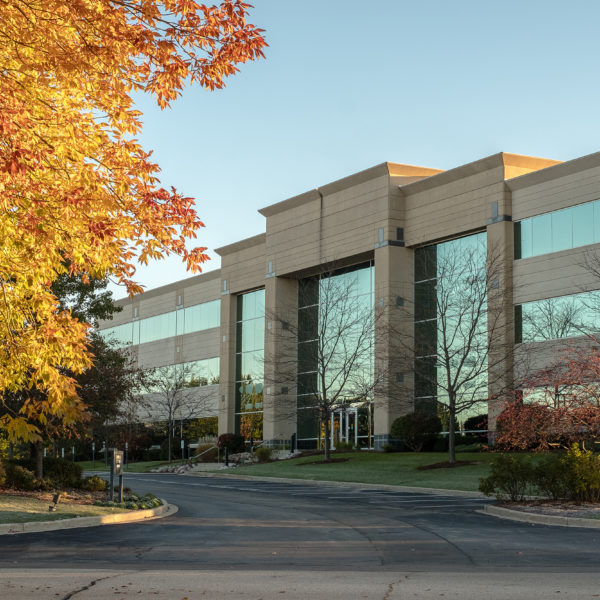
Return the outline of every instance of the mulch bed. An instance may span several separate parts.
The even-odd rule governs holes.
[[[588,518],[600,518],[600,504],[579,504],[575,502],[539,500],[518,503],[506,502],[500,505],[513,510],[538,514],[567,517]]]
[[[453,468],[472,465],[481,464],[481,461],[457,461],[453,463],[446,461],[417,467],[417,470],[421,471],[437,469],[446,468]]]

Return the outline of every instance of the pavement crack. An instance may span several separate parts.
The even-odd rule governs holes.
[[[89,583],[78,589],[74,590],[63,597],[61,600],[69,600],[75,596],[75,595],[87,590],[91,588],[101,581],[121,576],[121,572],[117,574],[111,575],[99,578],[93,580]]]
[[[411,521],[410,525],[420,530],[430,534],[439,538],[444,541],[457,551],[457,552],[465,557],[469,561],[472,566],[478,566],[473,559],[466,551],[461,548],[455,543],[446,537],[439,533],[433,530],[422,525],[419,525]]]
[[[389,600],[390,597],[393,591],[394,585],[394,583],[390,583],[388,586],[388,588],[384,596],[383,595],[383,600]]]

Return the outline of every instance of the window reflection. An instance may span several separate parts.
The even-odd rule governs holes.
[[[132,322],[98,331],[104,338],[112,341],[119,347],[146,343],[184,334],[192,333],[220,326],[220,299],[209,302],[192,306],[147,318],[133,321]]]
[[[487,345],[487,320],[484,312],[474,324],[470,312],[466,308],[472,300],[472,285],[474,277],[485,277],[487,252],[486,247],[486,233],[481,233],[434,245],[415,249],[414,320],[415,375],[414,404],[415,410],[434,411],[441,417],[440,409],[449,402],[443,385],[438,383],[445,381],[446,373],[442,371],[442,362],[450,371],[453,376],[474,365],[474,374],[472,382],[466,381],[461,388],[466,398],[487,397],[486,349]],[[532,238],[522,234],[520,239],[531,246]],[[460,418],[467,418],[472,412],[463,411]],[[475,405],[474,415],[482,409]],[[469,354],[465,356],[464,348],[469,348]],[[461,265],[461,257],[464,257],[465,263]]]
[[[596,334],[600,329],[600,291],[583,293],[546,299],[515,306],[515,341],[525,343],[574,337],[590,334]]]
[[[262,289],[237,296],[236,351],[236,391],[235,396],[236,430],[247,439],[259,440],[263,439],[263,393],[264,363],[265,291]]]
[[[525,258],[587,245],[600,242],[600,200],[596,200],[549,213],[532,217],[515,223],[515,259]]]
[[[219,375],[220,357],[212,358],[175,364],[163,367],[159,367],[154,371],[159,371],[163,380],[169,380],[177,384],[177,387],[183,387],[190,388],[211,385],[217,385],[219,382]],[[149,387],[147,392],[160,392],[162,390],[159,384],[156,388]]]
[[[344,342],[339,345],[339,337],[335,333],[346,317],[340,313],[343,309],[355,311],[358,316],[374,310],[374,268],[372,264],[364,264],[324,276],[316,276],[299,281],[298,292],[297,394],[297,434],[300,448],[313,448],[317,446],[324,433],[315,408],[320,395],[321,383],[318,376],[319,332],[323,335],[321,352],[323,357],[327,357],[328,367],[325,374],[325,384],[329,389],[329,395],[336,387],[338,377],[348,359],[344,346],[351,349],[357,346],[360,326],[356,325],[357,331],[350,329],[344,332]],[[362,360],[358,359],[353,366],[353,383],[370,381],[374,372],[372,340],[364,340],[365,355]],[[360,442],[368,445],[370,432],[363,428],[359,433]],[[347,396],[357,397],[350,390],[352,384],[347,383],[344,389],[348,389]],[[328,314],[325,325],[320,319],[325,309]],[[340,404],[351,401],[340,397]],[[373,427],[371,418],[368,427]],[[369,412],[368,406],[363,412]],[[344,301],[340,296],[343,291]]]

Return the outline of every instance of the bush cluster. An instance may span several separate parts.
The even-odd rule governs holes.
[[[79,488],[82,484],[82,468],[77,464],[61,458],[45,457],[43,461],[43,471],[44,477],[41,481],[35,477],[35,460],[31,458],[6,461],[3,468],[4,476],[0,471],[0,484],[10,488],[28,491],[39,489],[44,490],[52,490],[57,488],[72,487]]]
[[[123,502],[101,501],[95,501],[93,505],[108,507],[123,508],[132,510],[147,509],[155,508],[160,506],[164,503],[158,498],[150,493],[140,496],[134,493],[131,493],[123,498]]]
[[[81,486],[82,489],[88,491],[104,491],[108,489],[109,485],[107,481],[100,477],[96,475],[92,475],[87,477],[82,481]]]
[[[335,447],[337,452],[347,452],[352,451],[354,446],[351,442],[347,442],[343,441],[339,440],[341,441],[336,442]]]
[[[272,448],[262,446],[257,448],[254,453],[259,463],[267,462],[271,460],[272,454]]]
[[[390,432],[392,438],[403,441],[406,446],[413,451],[418,452],[431,445],[435,442],[437,436],[442,430],[442,425],[438,416],[434,413],[422,411],[416,411],[393,420]]]
[[[496,495],[499,500],[507,497],[512,501],[522,501],[526,495],[538,495],[557,500],[571,500],[579,502],[600,502],[600,456],[573,444],[566,455],[551,454],[536,462],[526,455],[499,455],[491,464],[491,474],[486,478],[480,479],[479,490],[486,495]]]
[[[72,461],[60,458],[48,457],[43,457],[43,471],[44,477],[52,481],[56,486],[63,487],[77,487],[81,484],[82,471],[82,467]],[[35,473],[36,466],[34,458],[16,460],[15,463]]]

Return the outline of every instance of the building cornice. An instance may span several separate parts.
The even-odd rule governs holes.
[[[500,167],[513,167],[530,168],[533,170],[544,169],[558,162],[554,160],[509,153],[502,152],[450,169],[421,180],[405,184],[400,186],[402,191],[406,194],[416,193],[434,188],[440,186],[452,183],[461,179]]]
[[[126,306],[138,300],[151,298],[194,285],[204,283],[221,278],[221,269],[216,269],[211,271],[187,278],[142,292],[131,297],[122,298],[115,301],[115,305],[120,306]]]
[[[243,239],[243,240],[215,249],[215,252],[222,257],[235,252],[240,251],[259,245],[266,243],[266,233],[262,233],[252,237]]]
[[[577,173],[591,168],[600,166],[600,152],[596,152],[591,154],[568,161],[558,163],[534,172],[526,174],[507,180],[506,184],[511,191],[514,191],[545,182],[561,177]]]
[[[437,169],[395,163],[385,162],[332,182],[269,206],[262,208],[258,212],[264,216],[269,217],[318,199],[322,196],[332,194],[379,177],[430,177],[441,172]]]

